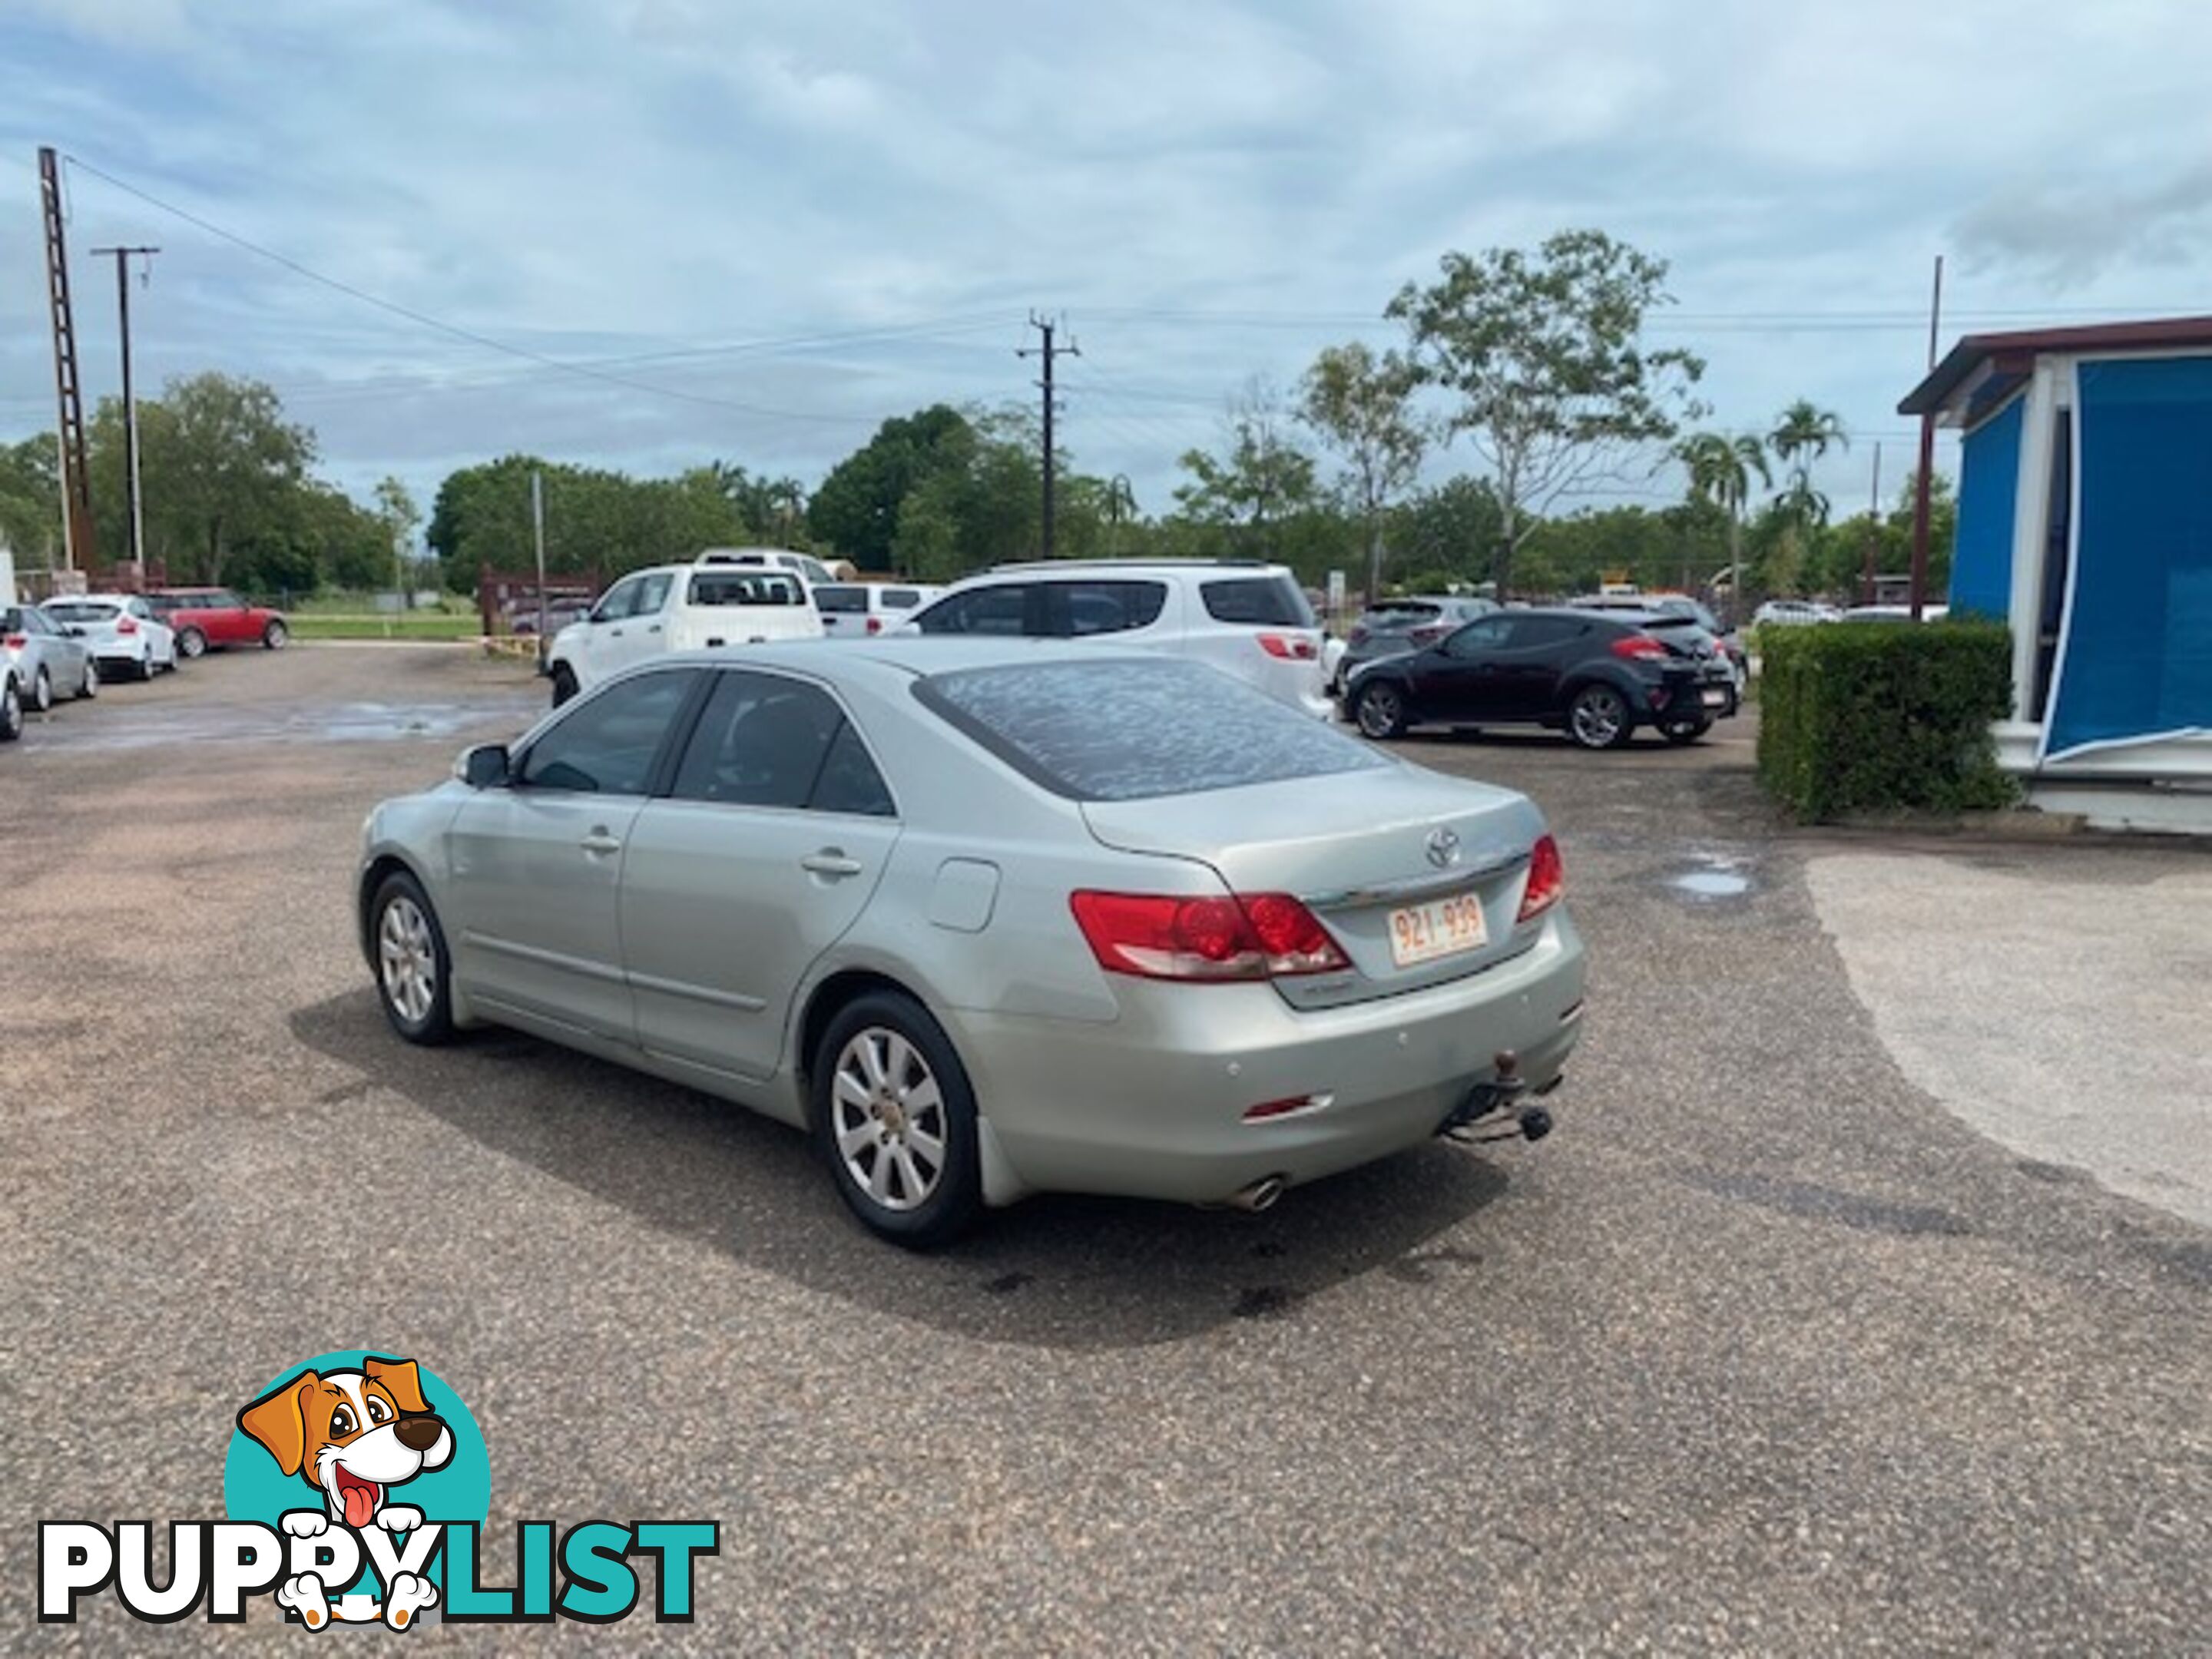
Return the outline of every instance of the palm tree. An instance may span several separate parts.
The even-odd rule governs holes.
[[[1732,573],[1740,568],[1742,520],[1754,475],[1762,487],[1770,487],[1772,481],[1765,446],[1755,437],[1708,432],[1692,434],[1679,443],[1674,453],[1688,471],[1690,495],[1720,507],[1728,515],[1729,526],[1729,560]]]
[[[1778,460],[1794,467],[1802,479],[1812,462],[1823,457],[1832,448],[1848,449],[1848,434],[1839,417],[1833,411],[1820,410],[1808,399],[1800,398],[1783,410],[1766,441]]]

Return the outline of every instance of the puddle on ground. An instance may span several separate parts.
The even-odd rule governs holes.
[[[73,748],[119,750],[213,742],[353,742],[445,737],[495,721],[514,721],[518,730],[532,723],[543,710],[539,698],[509,697],[454,702],[305,704],[283,711],[222,706],[137,711],[110,723],[88,726],[70,738]]]
[[[1667,886],[1698,902],[1737,898],[1748,896],[1753,884],[1744,860],[1717,854],[1697,854],[1689,867],[1665,878]]]

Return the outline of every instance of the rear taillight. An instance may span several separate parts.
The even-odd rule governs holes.
[[[1256,636],[1261,647],[1271,657],[1285,659],[1312,660],[1316,657],[1317,648],[1313,640],[1307,635],[1262,633]]]
[[[1662,643],[1651,636],[1644,635],[1631,635],[1614,640],[1610,646],[1613,655],[1627,659],[1650,661],[1664,661],[1672,654]]]
[[[1348,960],[1311,911],[1294,896],[1277,893],[1212,897],[1121,894],[1084,890],[1071,895],[1071,910],[1101,967],[1111,971],[1152,978],[1187,981],[1250,981],[1331,971],[1349,967]]]
[[[1540,836],[1531,851],[1524,895],[1516,922],[1524,922],[1543,913],[1563,896],[1565,886],[1563,862],[1553,836],[1548,833]]]
[[[870,635],[876,635],[881,631],[882,623],[879,617],[870,616],[866,622],[866,632]]]
[[[1364,642],[1369,636],[1369,629],[1363,624],[1355,624],[1350,630],[1347,640],[1349,645],[1358,645]]]
[[[1449,624],[1431,624],[1417,627],[1409,631],[1408,638],[1416,647],[1426,648],[1452,631]]]
[[[133,636],[137,631],[137,624],[136,620],[126,617],[116,623],[115,632],[120,636]]]
[[[27,635],[18,634],[0,637],[0,645],[9,650],[21,650],[26,647]]]

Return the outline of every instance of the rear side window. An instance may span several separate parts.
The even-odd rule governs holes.
[[[884,610],[910,610],[919,604],[921,597],[920,591],[913,588],[887,587],[879,592],[879,605]]]
[[[1318,624],[1303,591],[1287,574],[1208,580],[1201,584],[1201,597],[1208,616],[1217,622],[1270,627],[1311,628]]]
[[[1202,665],[1165,658],[1114,658],[1094,663],[1059,662],[1002,665],[927,677],[915,683],[915,695],[934,713],[1049,791],[1077,800],[1133,800],[1380,769],[1394,763],[1365,744]]]
[[[1586,633],[1590,626],[1588,623],[1568,617],[1522,616],[1504,618],[1510,628],[1510,645],[1515,649],[1535,649],[1556,645]]]
[[[1045,583],[1046,632],[1054,636],[1076,637],[1135,630],[1157,622],[1165,605],[1166,584],[1156,581],[1109,580]]]
[[[890,815],[890,800],[879,775],[835,701],[818,687],[754,672],[721,674],[690,738],[671,792],[676,799],[720,804]]]
[[[848,614],[865,613],[867,608],[867,595],[865,588],[848,584],[832,584],[817,586],[814,591],[815,604],[823,613]]]
[[[701,573],[690,576],[687,597],[689,605],[705,607],[757,606],[800,606],[805,600],[799,580],[788,574],[766,571]],[[649,592],[641,609],[648,612],[659,608]]]

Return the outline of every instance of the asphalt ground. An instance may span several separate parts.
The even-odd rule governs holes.
[[[526,676],[450,649],[299,647],[226,656],[57,712],[0,761],[0,1646],[136,1652],[305,1641],[260,1603],[244,1626],[139,1626],[103,1597],[74,1626],[33,1625],[33,1525],[39,1517],[217,1517],[232,1417],[262,1382],[314,1352],[356,1345],[419,1358],[458,1389],[482,1425],[493,1462],[488,1575],[506,1577],[514,1519],[714,1516],[724,1528],[690,1626],[631,1620],[588,1640],[715,1652],[1660,1652],[2202,1653],[2212,1650],[2212,1233],[1969,1129],[1899,1069],[1816,910],[1806,871],[1835,846],[1778,831],[1758,799],[1742,721],[1697,748],[1587,756],[1540,737],[1407,741],[1415,759],[1527,789],[1555,823],[1593,966],[1589,1029],[1544,1144],[1474,1151],[1440,1144],[1291,1195],[1263,1217],[1060,1197],[1027,1202],[939,1256],[905,1256],[859,1233],[793,1132],[517,1036],[410,1050],[380,1019],[348,908],[358,823],[374,799],[441,777],[461,741],[512,733],[538,701]],[[2034,848],[2051,879],[2154,878],[2180,854]],[[416,1644],[501,1652],[581,1632],[430,1626]]]

